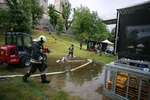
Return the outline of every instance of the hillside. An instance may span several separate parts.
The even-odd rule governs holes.
[[[53,90],[53,89],[50,85],[42,84],[39,83],[39,78],[30,78],[30,82],[28,83],[23,83],[21,77],[14,77],[16,78],[12,78],[0,79],[1,84],[0,85],[0,98],[6,98],[0,100],[21,100],[28,100],[26,99],[33,100],[42,100],[40,99],[47,100],[48,97],[49,99],[50,100],[80,100],[80,98],[75,96],[71,96],[67,93],[64,91],[58,90],[60,91]],[[74,54],[75,58],[73,59],[89,59],[89,58],[97,62],[100,62],[104,64],[115,60],[115,57],[108,57],[105,55],[101,56],[97,55],[93,52],[86,51],[86,46],[84,43],[83,50],[80,50],[79,47],[79,41],[76,40],[72,37],[64,35],[60,35],[60,36],[54,34],[50,35],[45,31],[41,31],[33,30],[31,34],[33,38],[37,38],[41,35],[43,35],[47,37],[47,41],[44,46],[49,48],[53,52],[49,54],[47,54],[48,59],[47,60],[47,64],[49,68],[47,68],[47,71],[53,72],[54,71],[61,71],[62,68],[60,64],[59,64],[55,62],[59,59],[60,60],[63,58],[61,57],[67,56],[68,52],[68,48],[72,42],[75,46]],[[29,68],[21,68],[18,66],[10,66],[8,67],[5,63],[4,65],[0,65],[0,75],[8,75],[19,74],[23,74],[28,71]],[[0,45],[4,44],[4,34],[0,34]],[[54,67],[58,67],[58,70],[55,70]],[[52,77],[48,76],[49,79],[52,79],[50,78]],[[61,80],[61,75],[60,78]]]

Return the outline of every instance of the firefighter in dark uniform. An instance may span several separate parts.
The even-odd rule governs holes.
[[[70,54],[73,59],[73,57],[74,45],[72,44],[68,49],[69,51],[68,56],[70,56]]]
[[[31,60],[30,60],[32,65],[30,70],[22,77],[23,81],[25,82],[29,81],[26,79],[33,74],[37,69],[40,71],[41,75],[41,82],[44,83],[50,83],[50,81],[46,80],[45,68],[44,63],[43,54],[41,50],[42,47],[43,49],[43,44],[46,40],[46,37],[44,36],[40,36],[39,38],[35,39],[37,43],[34,43],[32,49],[32,51]]]

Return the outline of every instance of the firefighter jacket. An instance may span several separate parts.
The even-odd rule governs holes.
[[[69,52],[73,52],[74,48],[73,46],[72,46],[68,48]]]
[[[43,54],[41,49],[41,45],[38,43],[34,44],[33,43],[32,49],[31,60],[29,60],[33,63],[37,63],[41,64],[43,59]]]

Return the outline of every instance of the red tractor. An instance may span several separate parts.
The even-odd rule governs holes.
[[[28,34],[20,32],[8,32],[6,33],[5,34],[5,45],[0,46],[0,64],[6,63],[10,65],[11,64],[19,64],[24,67],[26,67],[30,66],[31,62],[30,64],[30,57],[32,49],[31,44],[32,46],[32,37]]]
[[[8,65],[17,64],[18,64],[23,67],[27,67],[30,66],[31,63],[30,62],[31,53],[32,49],[32,37],[28,34],[20,32],[8,32],[6,33],[5,34],[5,45],[0,46],[0,64],[7,63]],[[47,59],[47,55],[46,57],[45,53],[50,53],[50,50],[48,48],[45,48],[43,49],[45,61]]]

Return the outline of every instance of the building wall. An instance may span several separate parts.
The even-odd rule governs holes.
[[[4,3],[4,0],[0,0],[0,3]]]
[[[0,0],[0,9],[7,9],[8,8],[5,2],[7,1],[4,0]]]
[[[48,0],[39,0],[40,5],[44,7],[44,12],[47,13],[48,9]]]
[[[69,2],[68,0],[55,0],[54,3],[55,9],[60,12],[62,12],[62,3]]]

